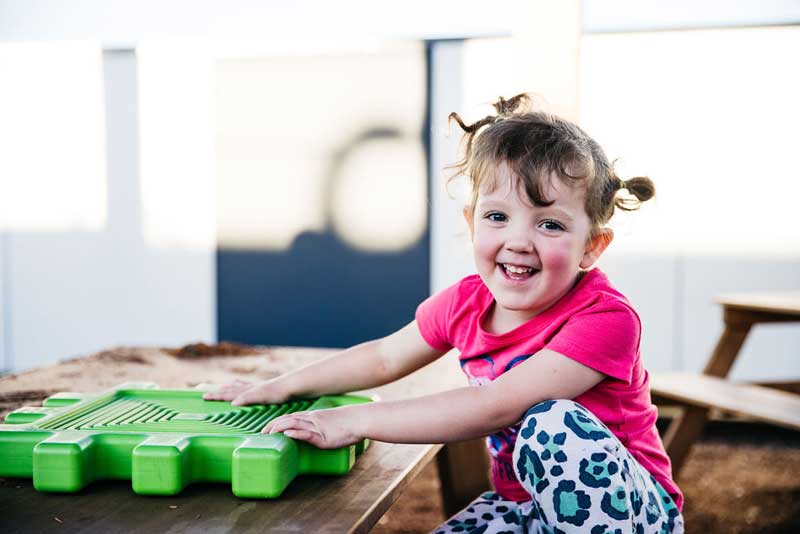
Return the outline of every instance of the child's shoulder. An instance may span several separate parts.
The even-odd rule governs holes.
[[[637,316],[634,308],[628,299],[620,290],[615,287],[604,272],[597,268],[584,273],[582,278],[576,287],[574,297],[578,307],[582,307],[591,305],[599,307],[623,310],[626,310]]]
[[[491,300],[492,296],[485,284],[478,274],[472,274],[462,278],[438,293],[439,300],[446,301],[450,310],[461,309],[465,307],[479,307],[486,303],[487,299]]]
[[[493,298],[488,288],[478,274],[473,274],[464,277],[454,285],[457,300],[462,301],[481,301]]]
[[[487,289],[483,281],[478,274],[472,274],[464,277],[455,284],[458,288],[459,292],[474,292],[481,289]]]

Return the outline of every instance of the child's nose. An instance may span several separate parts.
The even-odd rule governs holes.
[[[527,231],[517,230],[512,230],[507,237],[505,246],[507,250],[515,252],[523,252],[528,253],[533,252],[534,248],[533,243]]]

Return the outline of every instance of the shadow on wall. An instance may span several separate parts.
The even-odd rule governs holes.
[[[344,177],[347,160],[364,146],[384,141],[403,141],[403,133],[393,128],[380,127],[365,131],[332,155],[324,183],[325,220],[324,231],[307,231],[299,234],[287,251],[219,249],[217,253],[218,339],[254,344],[326,347],[344,347],[383,336],[413,320],[415,307],[429,295],[429,232],[425,223],[419,237],[403,248],[386,247],[382,250],[363,250],[353,245],[334,228],[335,191]],[[392,209],[394,199],[383,199],[386,209]],[[351,210],[359,211],[359,202],[354,202]],[[392,228],[380,228],[391,234]],[[369,179],[369,172],[360,179]]]

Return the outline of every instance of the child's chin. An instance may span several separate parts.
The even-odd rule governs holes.
[[[496,299],[499,305],[504,309],[510,312],[519,313],[534,313],[539,307],[539,303],[537,302],[514,300],[516,299],[504,299],[501,297],[500,299]]]

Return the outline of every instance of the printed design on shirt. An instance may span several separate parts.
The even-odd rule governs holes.
[[[519,429],[519,425],[507,427],[497,432],[491,434],[486,438],[486,442],[489,453],[493,458],[497,458],[500,451],[505,450],[509,451],[513,449]]]
[[[513,357],[505,362],[499,362],[497,358],[488,354],[486,354],[460,359],[460,365],[471,386],[484,386],[499,376],[528,359],[533,354],[525,354]],[[496,459],[500,451],[513,449],[519,429],[519,425],[514,425],[501,430],[490,435],[486,438],[487,447],[491,456]]]
[[[504,364],[499,364],[494,356],[486,354],[460,359],[460,365],[462,370],[468,378],[471,385],[484,385],[504,373],[528,359],[533,354],[526,354],[514,357]]]

